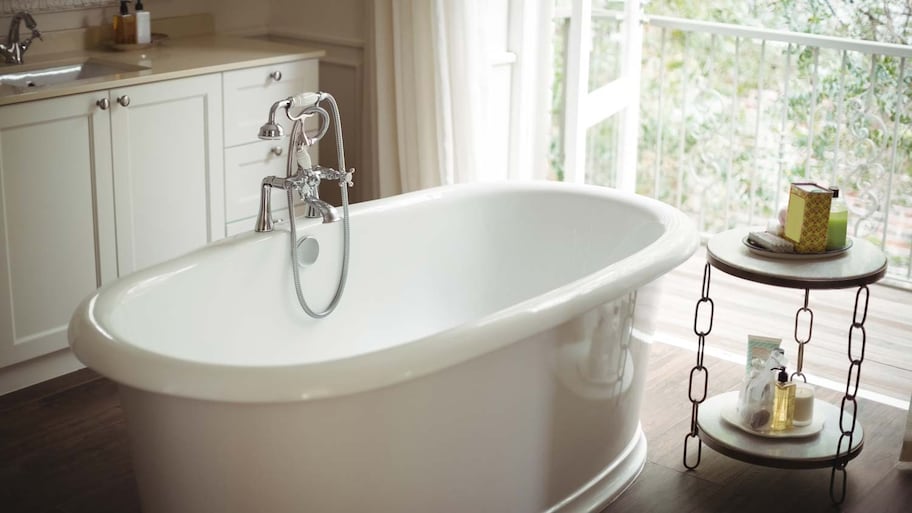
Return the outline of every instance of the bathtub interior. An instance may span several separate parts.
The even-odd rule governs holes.
[[[523,302],[532,301],[624,260],[634,260],[666,231],[662,216],[632,196],[619,195],[607,202],[603,194],[555,189],[508,190],[493,188],[481,191],[432,192],[412,195],[398,201],[369,202],[352,208],[351,262],[348,281],[338,310],[326,319],[315,321],[300,311],[294,295],[287,232],[243,235],[138,274],[104,300],[118,304],[97,320],[112,337],[146,350],[186,360],[233,366],[264,366],[329,361],[380,350],[484,319]],[[302,288],[312,307],[319,310],[331,299],[340,268],[341,226],[303,222],[297,233],[317,238],[322,250],[317,263],[301,270]]]

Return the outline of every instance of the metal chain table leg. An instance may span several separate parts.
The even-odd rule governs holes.
[[[803,371],[805,345],[811,340],[812,336],[814,317],[813,311],[809,307],[809,289],[805,289],[803,306],[798,309],[795,316],[794,338],[798,346],[798,353],[796,361],[796,370],[791,375],[790,379],[794,381],[795,377],[799,377],[806,383],[807,379]],[[807,316],[807,328],[805,333],[799,334],[802,316]]]
[[[698,423],[699,405],[707,398],[708,384],[708,371],[704,365],[704,358],[705,338],[711,332],[714,312],[714,304],[709,296],[710,278],[710,264],[706,263],[704,269],[701,297],[696,304],[694,318],[694,332],[698,338],[696,364],[690,371],[688,396],[692,406],[690,430],[685,437],[683,459],[683,465],[690,470],[694,469],[700,464],[702,453],[702,441],[699,437]],[[692,464],[688,459],[690,442],[696,438],[697,446],[696,451],[696,459]],[[701,309],[705,312],[708,307],[708,314],[703,313],[704,322],[701,323]],[[702,384],[698,383],[702,378]]]
[[[866,332],[864,326],[868,310],[869,290],[867,285],[861,285],[856,294],[852,323],[848,335],[848,357],[850,364],[847,376],[846,386],[841,405],[839,424],[841,432],[837,447],[836,460],[831,472],[830,487],[830,496],[833,503],[838,505],[843,503],[845,499],[847,478],[845,469],[849,460],[857,421],[858,407],[856,398],[859,386],[861,365],[864,359],[866,344]],[[860,342],[860,352],[856,357],[854,345],[856,342]],[[856,337],[860,337],[860,341],[856,341]]]

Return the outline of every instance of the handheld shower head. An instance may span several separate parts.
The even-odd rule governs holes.
[[[276,140],[281,139],[284,135],[284,130],[280,125],[276,123],[271,115],[270,119],[263,125],[259,128],[258,135],[259,139],[264,140]]]
[[[317,106],[324,98],[326,94],[319,92],[306,92],[277,101],[271,106],[267,122],[259,128],[258,137],[264,140],[276,140],[284,137],[284,129],[276,121],[276,112],[279,108],[284,107],[288,118],[292,120],[297,120],[315,113],[320,114],[324,121],[318,136],[313,139],[318,140],[325,134],[328,125],[329,117],[325,110]],[[290,112],[293,107],[295,112]]]
[[[281,107],[286,107],[290,106],[292,102],[292,98],[286,98],[276,102],[271,106],[268,117],[267,122],[261,126],[258,132],[259,139],[266,140],[274,140],[281,139],[284,135],[284,129],[276,121],[276,111]]]

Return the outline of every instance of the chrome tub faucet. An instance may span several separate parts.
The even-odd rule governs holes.
[[[15,14],[11,20],[6,43],[0,43],[0,53],[8,64],[23,64],[23,58],[24,54],[31,44],[34,38],[42,39],[41,33],[37,29],[37,23],[28,11],[22,11]],[[20,39],[20,25],[23,20],[30,31],[32,35],[22,42]]]
[[[288,201],[288,224],[289,228],[291,265],[297,299],[303,311],[313,319],[321,319],[332,313],[339,303],[346,283],[350,256],[350,224],[348,190],[353,184],[352,179],[353,168],[346,170],[339,108],[333,96],[324,92],[307,92],[275,102],[270,109],[267,121],[260,129],[258,135],[260,139],[274,140],[283,138],[284,129],[276,121],[277,110],[284,108],[286,117],[293,122],[289,138],[285,177],[267,176],[262,180],[260,206],[255,227],[255,232],[269,232],[273,230],[273,224],[270,200],[272,189],[277,188],[285,191]],[[305,216],[319,218],[326,224],[341,221],[342,229],[341,267],[335,293],[328,306],[323,310],[315,310],[310,307],[301,287],[299,267],[312,264],[317,260],[319,247],[317,240],[308,235],[297,238],[293,192],[297,192],[307,206]],[[307,149],[324,138],[330,124],[330,113],[318,104],[326,101],[332,113],[337,154],[338,170],[313,164]],[[322,180],[335,180],[341,189],[342,216],[332,206],[318,197],[318,189]],[[304,128],[304,119],[315,115],[319,116],[320,124],[314,133],[309,134]]]
[[[345,181],[346,177],[341,173],[333,169],[316,166],[305,168],[298,166],[297,172],[293,176],[283,177],[269,176],[262,179],[261,202],[258,217],[256,222],[255,231],[263,232],[272,230],[271,203],[271,189],[281,189],[287,191],[296,191],[301,199],[307,204],[307,210],[305,216],[315,218],[322,217],[323,223],[331,223],[341,219],[335,208],[328,203],[320,199],[318,195],[318,188],[322,179],[339,180]]]
[[[338,109],[333,98],[326,93],[305,93],[275,102],[270,109],[268,120],[260,129],[258,135],[260,139],[269,140],[281,139],[284,135],[284,129],[274,120],[279,109],[284,108],[288,117],[294,122],[289,139],[289,147],[285,177],[267,176],[262,180],[260,206],[254,231],[262,232],[271,231],[273,227],[271,203],[271,189],[281,189],[287,191],[296,191],[306,205],[305,217],[322,219],[324,223],[336,222],[342,218],[333,206],[319,198],[319,186],[322,180],[337,181],[342,188],[352,187],[352,169],[345,171],[312,164],[307,148],[317,143],[326,133],[330,124],[330,114],[317,104],[324,100],[328,100],[333,109],[337,131],[337,145],[341,138],[341,131],[338,125]],[[318,114],[321,122],[316,134],[311,136],[306,133],[303,126],[303,118]],[[294,115],[289,111],[294,108],[301,110],[300,114]],[[344,161],[340,158],[340,168],[344,168]]]

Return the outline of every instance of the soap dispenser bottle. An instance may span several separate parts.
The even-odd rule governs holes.
[[[120,5],[120,14],[113,16],[113,22],[114,42],[117,44],[134,44],[136,41],[135,17],[129,13],[129,0],[121,0]]]
[[[778,367],[770,370],[779,370],[774,393],[773,406],[773,414],[770,429],[773,431],[781,431],[789,429],[793,427],[796,390],[796,384],[790,381],[785,367]]]
[[[135,4],[136,30],[136,44],[147,44],[151,43],[151,28],[150,13],[144,9],[142,0],[137,0]]]

